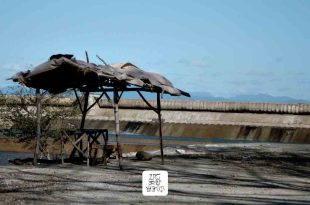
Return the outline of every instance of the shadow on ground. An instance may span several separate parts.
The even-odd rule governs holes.
[[[86,168],[88,167],[69,164],[63,165],[42,165],[38,168],[31,166],[6,166],[0,167],[0,200],[6,203],[17,204],[48,204],[71,203],[94,204],[139,204],[144,203],[149,204],[160,203],[179,204],[213,204],[310,204],[310,161],[307,154],[302,155],[286,153],[279,154],[258,152],[250,149],[239,149],[234,148],[220,151],[212,151],[203,155],[173,156],[166,157],[164,165],[160,165],[160,159],[156,157],[151,161],[143,162],[125,158],[123,171],[119,171],[116,160],[111,160],[107,167],[101,166]],[[167,170],[169,174],[169,195],[165,197],[144,197],[141,192],[142,183],[141,175],[144,170]]]

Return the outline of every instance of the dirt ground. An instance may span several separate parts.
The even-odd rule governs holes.
[[[248,204],[310,204],[310,145],[264,144],[253,144],[244,145],[199,145],[165,149],[166,156],[165,165],[161,165],[159,156],[150,161],[136,161],[129,153],[124,160],[124,171],[119,170],[117,160],[111,160],[107,167],[102,166],[90,167],[69,164],[61,165],[47,165],[41,164],[38,168],[30,165],[16,166],[0,166],[0,204],[139,204]],[[168,196],[147,197],[142,195],[142,174],[143,170],[167,170],[169,174],[169,192]]]

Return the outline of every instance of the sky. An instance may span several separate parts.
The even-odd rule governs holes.
[[[101,63],[95,56],[97,54],[109,63],[130,62],[145,70],[160,73],[168,78],[176,87],[191,92],[208,92],[215,96],[229,97],[237,95],[250,94],[267,94],[275,96],[286,96],[310,101],[310,1],[304,0],[251,0],[216,0],[212,1],[204,0],[156,0],[144,1],[140,0],[116,1],[94,0],[90,1],[64,0],[43,1],[35,0],[0,0],[0,87],[14,85],[6,79],[18,71],[30,69],[46,60],[52,55],[58,53],[74,54],[78,59],[85,59],[85,50],[89,52],[90,62]]]

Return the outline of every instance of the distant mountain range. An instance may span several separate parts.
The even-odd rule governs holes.
[[[272,96],[267,94],[247,95],[239,95],[231,97],[226,98],[224,97],[217,97],[207,92],[190,92],[191,96],[191,98],[185,97],[183,96],[179,97],[174,97],[167,94],[164,95],[164,99],[169,99],[196,100],[214,101],[235,102],[257,102],[276,103],[310,103],[310,101],[309,101],[302,99],[297,99],[285,96]],[[141,98],[135,93],[127,93],[122,96],[125,98],[130,98],[128,99],[137,98]],[[155,99],[156,95],[151,93],[144,93],[144,96],[148,99]]]
[[[297,99],[285,96],[272,96],[267,94],[245,95],[238,95],[231,97],[226,98],[224,97],[217,97],[207,92],[190,92],[191,96],[191,98],[185,97],[184,96],[180,97],[175,97],[168,95],[164,95],[164,99],[174,99],[195,100],[215,101],[234,102],[257,102],[276,103],[310,103],[310,101],[309,101],[302,99]],[[125,99],[126,98],[138,98],[139,96],[135,94],[131,93],[124,94]],[[154,99],[156,95],[149,93],[144,93],[145,97],[149,99]]]
[[[285,96],[274,96],[266,94],[240,95],[235,96],[227,98],[221,97],[216,97],[210,94],[211,93],[199,92],[193,92],[192,94],[191,92],[192,98],[192,99],[199,100],[217,101],[221,101],[242,102],[258,102],[277,103],[310,103],[310,101],[309,101],[302,99],[297,99]]]
[[[167,94],[165,94],[163,98],[165,99],[169,99],[196,100],[215,101],[236,102],[256,102],[277,103],[310,103],[310,101],[308,100],[300,99],[296,99],[291,97],[283,96],[274,96],[266,94],[241,95],[237,95],[232,97],[224,98],[226,97],[217,97],[207,92],[190,92],[191,96],[191,98],[185,97],[184,96],[178,97],[171,96]],[[134,92],[128,92],[123,94],[123,98],[131,99],[140,98],[138,94]],[[14,94],[14,88],[10,87],[2,87],[0,90],[1,93],[12,94]],[[148,99],[155,99],[156,95],[153,93],[144,93],[144,96]]]

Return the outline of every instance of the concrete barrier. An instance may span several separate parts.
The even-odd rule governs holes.
[[[162,106],[162,110],[170,110],[193,111],[199,111],[232,112],[238,112],[261,113],[268,113],[291,114],[300,114],[304,115],[306,114],[310,114],[310,104],[286,104],[264,103],[251,103],[229,102],[214,102],[204,101],[170,100],[162,100],[161,104]],[[120,108],[129,109],[149,109],[147,105],[141,100],[135,99],[121,99],[119,106]],[[106,108],[110,108],[112,107],[111,103],[106,100],[100,100],[100,107]],[[156,108],[156,100],[149,100],[150,104]]]

